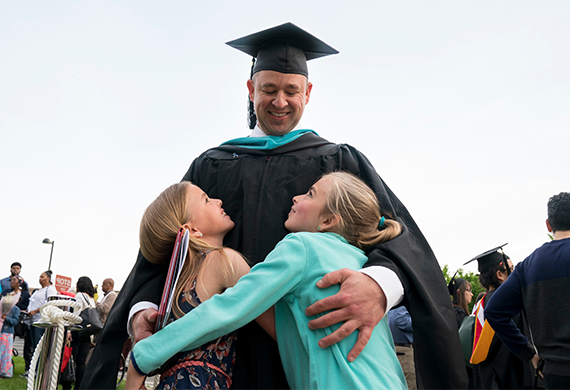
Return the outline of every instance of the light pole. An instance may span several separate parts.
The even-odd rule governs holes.
[[[51,249],[50,258],[49,262],[48,271],[51,270],[51,264],[53,252],[53,249],[55,241],[50,240],[49,238],[45,238],[42,242],[45,244],[51,244]]]

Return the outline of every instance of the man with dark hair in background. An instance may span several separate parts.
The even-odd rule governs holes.
[[[570,298],[569,288],[570,282],[570,193],[563,192],[550,198],[548,205],[548,216],[546,223],[548,231],[552,232],[553,240],[536,249],[533,253],[517,266],[505,283],[498,289],[485,311],[486,318],[501,339],[515,355],[524,361],[532,361],[535,367],[543,364],[544,381],[546,389],[570,389]],[[525,309],[532,335],[532,342],[516,328],[511,318]]]
[[[0,280],[1,292],[2,296],[12,292],[11,281],[12,276],[19,276],[21,271],[22,265],[18,262],[13,262],[10,267],[10,275]],[[27,283],[22,279],[24,285],[25,284],[27,291],[28,287]]]

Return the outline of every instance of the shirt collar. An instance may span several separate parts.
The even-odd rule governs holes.
[[[259,126],[257,123],[256,125],[249,135],[249,137],[266,137],[269,136],[265,133],[263,131]],[[304,129],[299,122],[295,128],[292,131],[300,129]]]

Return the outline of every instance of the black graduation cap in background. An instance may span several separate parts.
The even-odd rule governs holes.
[[[457,276],[458,271],[456,271],[456,272],[453,276],[448,284],[448,289],[449,293],[453,296],[456,291],[466,280],[462,278],[455,278],[456,274]]]
[[[291,23],[286,23],[225,43],[257,59],[253,66],[251,76],[260,70],[272,70],[282,73],[308,75],[307,61],[339,52],[319,39]]]
[[[502,245],[494,248],[483,253],[464,263],[466,265],[476,260],[478,261],[478,271],[483,272],[491,266],[495,264],[499,264],[505,262],[506,267],[506,261],[509,257],[503,252],[502,248],[509,243],[506,243]],[[500,248],[501,252],[497,252]]]

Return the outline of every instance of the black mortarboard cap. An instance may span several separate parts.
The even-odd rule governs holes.
[[[466,262],[464,265],[476,260],[478,261],[478,271],[483,272],[491,266],[495,264],[499,264],[505,262],[506,267],[506,260],[509,258],[503,253],[502,248],[508,244],[508,243],[503,244],[503,245],[496,247],[481,254]],[[499,249],[502,252],[498,252]]]
[[[273,70],[281,73],[300,74],[308,77],[307,61],[329,55],[338,53],[338,51],[312,35],[291,23],[286,23],[225,43],[256,58],[251,75],[262,70]]]
[[[465,282],[466,282],[466,280],[462,278],[455,278],[455,275],[457,275],[457,272],[456,272],[449,282],[447,287],[448,287],[449,294],[453,296],[455,291]]]

